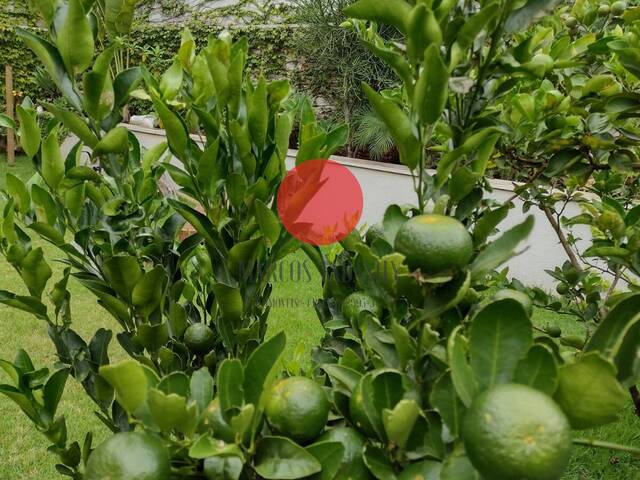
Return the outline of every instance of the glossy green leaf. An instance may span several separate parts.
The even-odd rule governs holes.
[[[139,314],[145,319],[154,312],[160,305],[163,298],[166,284],[168,280],[167,274],[162,266],[158,265],[152,270],[143,274],[134,287],[132,291],[132,303],[136,308]]]
[[[389,458],[381,448],[367,445],[364,450],[363,459],[366,466],[376,479],[381,480],[396,480],[396,476],[393,467]]]
[[[258,80],[257,84],[251,98],[251,102],[248,108],[248,126],[252,141],[256,145],[258,152],[262,152],[265,145],[268,126],[269,114],[267,96],[268,96],[266,79],[261,75]]]
[[[112,288],[127,301],[131,301],[132,292],[136,285],[140,280],[143,274],[137,258],[130,256],[115,256],[105,261],[104,266],[105,275]]]
[[[227,456],[217,456],[206,458],[204,462],[204,474],[208,480],[239,480],[244,465],[242,457],[231,455]]]
[[[69,73],[73,75],[86,69],[90,64],[93,58],[94,50],[94,39],[89,20],[85,13],[81,0],[70,0],[62,4],[56,14],[62,16],[62,21],[56,25],[56,44],[61,57]]]
[[[19,105],[16,107],[16,111],[19,122],[19,129],[18,133],[21,147],[28,158],[34,158],[40,147],[41,137],[41,133],[35,116],[35,112],[26,109]]]
[[[413,429],[415,423],[420,413],[420,407],[415,400],[405,400],[400,401],[393,409],[387,409],[383,410],[383,422],[386,434],[388,439],[400,448],[404,447]]]
[[[245,367],[244,390],[246,403],[251,403],[255,405],[260,405],[260,401],[264,390],[272,379],[275,372],[278,361],[285,347],[286,339],[284,332],[281,332],[264,342],[252,353],[247,362]]]
[[[98,156],[112,154],[124,154],[128,152],[129,148],[129,131],[124,127],[117,127],[110,130],[96,145],[93,150],[93,155]]]
[[[98,142],[98,140],[94,133],[91,131],[85,120],[74,113],[49,103],[44,103],[45,108],[64,124],[64,126],[74,134],[85,144],[90,148],[94,148]]]
[[[236,359],[226,359],[219,365],[216,379],[217,393],[220,404],[220,408],[224,417],[227,419],[226,412],[232,409],[238,409],[242,407],[245,398],[243,387],[245,373],[241,362]]]
[[[82,110],[81,101],[75,90],[73,82],[67,73],[62,59],[59,52],[54,45],[25,29],[18,27],[15,32],[36,55],[43,65],[54,82],[72,106],[78,110]]]
[[[38,298],[30,296],[19,296],[4,290],[0,290],[0,303],[32,314],[41,319],[48,319],[47,308]]]
[[[315,480],[333,480],[336,476],[342,465],[343,457],[345,449],[341,443],[329,441],[322,441],[313,444],[306,447],[307,452],[313,455],[321,465],[322,469],[320,473],[316,474],[313,478]]]
[[[165,71],[160,80],[160,91],[162,94],[163,100],[168,101],[173,100],[178,93],[182,85],[183,77],[183,72],[181,62],[176,58],[171,66]]]
[[[370,86],[363,84],[363,89],[377,115],[381,118],[388,128],[393,140],[399,151],[401,162],[409,168],[413,170],[418,166],[422,158],[422,147],[419,141],[414,134],[412,125],[408,117],[396,103],[383,97],[374,91]]]
[[[65,389],[66,381],[69,375],[69,370],[63,369],[54,373],[47,381],[43,389],[43,397],[45,410],[52,418],[55,417],[56,411]]]
[[[578,429],[594,428],[614,422],[619,419],[627,403],[627,394],[616,378],[616,367],[597,352],[590,352],[579,357],[575,362],[564,365],[559,368],[559,384],[554,397],[567,416],[573,428]]]
[[[471,366],[480,387],[484,390],[498,384],[511,382],[519,361],[525,356],[533,341],[533,332],[531,323],[525,310],[521,303],[512,299],[504,299],[490,303],[477,312],[472,321],[470,333],[469,345]]]
[[[6,182],[6,189],[8,194],[13,198],[15,207],[17,207],[18,211],[24,215],[30,210],[31,203],[28,189],[21,179],[11,173],[7,173],[5,178]]]
[[[40,299],[48,281],[52,275],[52,271],[48,264],[45,260],[42,248],[39,247],[30,251],[23,259],[21,265],[21,276],[31,295]]]
[[[214,392],[214,381],[207,367],[203,367],[200,369],[195,371],[192,375],[190,383],[190,390],[191,398],[196,404],[201,412],[203,412],[212,400]]]
[[[469,364],[468,357],[468,352],[469,348],[467,339],[462,336],[462,327],[458,326],[449,337],[447,345],[447,351],[451,373],[451,377],[457,393],[460,398],[466,407],[469,407],[478,390],[478,385],[472,369]]]
[[[104,16],[105,18],[105,25],[108,33],[111,38],[127,35],[131,29],[135,12],[136,5],[138,4],[139,0],[104,0],[105,10]]]
[[[348,17],[385,23],[394,26],[401,32],[406,33],[406,24],[412,10],[410,5],[405,0],[359,0],[344,9],[344,14]]]
[[[126,359],[115,364],[103,366],[99,369],[100,374],[114,389],[116,393],[116,400],[127,412],[132,413],[140,406],[144,403],[147,398],[148,380],[142,365],[138,362],[132,359]]]
[[[553,355],[548,348],[539,344],[531,346],[526,356],[518,364],[514,376],[514,382],[530,386],[543,392],[552,397],[558,385],[558,369]]]
[[[61,153],[58,141],[58,128],[54,128],[44,140],[42,144],[42,157],[41,172],[44,179],[53,190],[57,189],[65,173],[65,163]]]
[[[528,216],[526,220],[505,232],[496,240],[490,243],[475,259],[472,263],[470,268],[474,279],[480,278],[506,261],[512,258],[517,247],[528,237],[532,230],[534,225],[534,216]]]
[[[445,107],[448,97],[448,86],[449,76],[448,69],[441,56],[437,45],[433,44],[425,51],[424,64],[415,87],[414,98],[414,103],[419,110],[421,122],[425,125],[429,125],[437,122],[440,118]]]
[[[163,432],[169,432],[173,430],[183,431],[188,429],[189,424],[193,422],[187,409],[187,399],[181,396],[174,394],[167,395],[160,391],[155,389],[151,389],[148,394],[147,402],[153,419]]]
[[[256,216],[262,232],[270,245],[274,245],[277,241],[280,235],[281,229],[280,221],[276,215],[265,203],[258,199],[254,203],[256,212]]]
[[[258,443],[254,465],[255,471],[263,478],[268,480],[275,479],[283,480],[290,479],[298,479],[312,475],[321,471],[321,465],[315,457],[304,449],[285,437],[272,437],[266,436]]]
[[[433,388],[430,397],[430,403],[439,413],[442,419],[453,435],[459,435],[461,427],[462,418],[466,409],[457,394],[452,379],[450,372],[447,372],[438,379]]]

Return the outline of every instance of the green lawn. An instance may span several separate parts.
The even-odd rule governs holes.
[[[3,397],[0,400],[0,450],[4,459],[0,464],[0,479],[25,479],[38,480],[58,478],[53,465],[54,457],[46,451],[47,441],[33,429],[32,425],[13,403]],[[285,330],[288,338],[287,360],[300,348],[308,351],[320,341],[322,330],[313,310],[312,301],[321,294],[320,283],[317,274],[309,282],[289,280],[288,273],[283,281],[275,282],[274,303],[270,319],[270,334]],[[54,350],[47,336],[45,323],[7,307],[0,306],[0,358],[12,359],[19,348],[25,348],[39,365],[51,365],[55,361]],[[629,455],[576,447],[573,461],[564,480],[628,480],[640,478],[640,459],[633,459]],[[107,433],[92,413],[92,406],[78,386],[70,379],[60,410],[66,414],[70,439],[82,441],[83,432],[93,429],[97,441]],[[117,330],[117,324],[97,304],[94,298],[76,283],[71,283],[74,327],[87,339],[100,326]],[[603,440],[640,446],[640,420],[634,415],[630,403],[620,422],[594,432],[579,432],[580,437],[590,435]],[[557,324],[567,333],[579,333],[581,326],[568,317],[537,310],[533,321],[540,326],[549,323]],[[0,289],[22,292],[21,282],[13,270],[4,261],[0,261]],[[27,179],[31,171],[26,160],[21,159],[16,166],[8,171]],[[289,266],[305,260],[300,253],[284,260],[284,272],[288,272]],[[4,187],[4,180],[7,167],[0,156],[0,187]],[[112,358],[121,358],[125,355],[114,341],[111,351]],[[59,258],[51,247],[43,244],[47,258]],[[54,266],[54,279],[60,276],[61,266]]]

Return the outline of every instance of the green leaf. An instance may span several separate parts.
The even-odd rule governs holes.
[[[132,413],[145,402],[147,398],[148,382],[147,376],[141,364],[133,359],[127,359],[112,365],[102,366],[99,371],[101,376],[114,388],[116,395],[116,400],[128,413]]]
[[[400,155],[400,159],[402,163],[412,170],[417,168],[422,158],[422,147],[418,139],[413,132],[413,127],[408,117],[394,101],[387,99],[383,97],[366,84],[363,84],[363,89],[377,115],[381,118],[388,128]]]
[[[426,51],[424,59],[424,64],[415,87],[414,98],[414,103],[419,110],[421,122],[425,125],[431,125],[439,120],[445,107],[448,97],[448,90],[449,72],[440,54],[438,45],[432,44]]]
[[[169,338],[169,330],[167,322],[161,322],[163,323],[153,325],[148,323],[144,323],[139,326],[135,338],[140,344],[150,352],[155,352],[165,345]]]
[[[493,232],[499,223],[507,217],[511,205],[509,203],[495,209],[485,211],[477,221],[473,232],[474,245],[482,245]]]
[[[511,33],[520,32],[526,30],[529,26],[553,11],[560,2],[560,0],[528,0],[524,5],[511,13],[507,19],[505,26],[505,31]]]
[[[195,402],[198,407],[200,412],[204,411],[212,400],[214,392],[214,381],[207,367],[203,367],[200,369],[195,371],[192,375],[190,383],[190,391],[191,399]]]
[[[52,274],[52,270],[44,259],[43,249],[39,247],[30,251],[23,259],[21,265],[21,276],[24,282],[32,296],[40,299],[48,281]]]
[[[174,430],[182,431],[189,430],[189,424],[194,423],[194,419],[192,419],[187,409],[187,398],[174,394],[167,395],[160,391],[152,388],[148,393],[148,397],[147,401],[149,409],[155,423],[159,426],[162,431],[167,432]]]
[[[130,256],[115,256],[108,259],[104,262],[104,272],[111,287],[128,302],[131,302],[133,290],[143,274],[137,258]]]
[[[585,347],[584,352],[598,352],[605,358],[614,362],[626,339],[630,337],[630,333],[640,322],[640,294],[635,294],[619,302],[600,323]],[[626,365],[618,364],[618,369],[624,369]],[[637,347],[640,340],[635,342]]]
[[[534,216],[528,216],[526,220],[502,234],[500,238],[492,242],[478,255],[470,266],[473,278],[476,279],[481,277],[511,258],[514,254],[515,249],[528,237],[532,230],[534,225]]]
[[[227,418],[227,412],[233,409],[237,409],[241,408],[244,402],[244,392],[243,388],[244,376],[244,371],[242,363],[237,359],[225,359],[218,368],[216,380],[218,398],[220,403],[220,407],[223,417]]]
[[[225,339],[226,343],[231,344],[232,340],[233,330],[240,328],[243,311],[243,302],[241,293],[239,289],[220,283],[215,283],[212,287],[218,305],[222,313],[222,317],[221,321],[225,325],[219,325],[221,332]]]
[[[93,156],[99,156],[111,154],[126,154],[129,149],[129,133],[126,127],[117,127],[110,130],[96,145],[93,150]]]
[[[15,32],[21,39],[36,55],[47,71],[54,82],[72,106],[78,110],[82,109],[81,101],[74,88],[74,84],[66,71],[63,60],[55,46],[25,29],[18,27]]]
[[[236,444],[228,444],[220,440],[209,437],[211,436],[203,435],[192,445],[189,451],[189,456],[192,458],[200,459],[217,456],[225,456],[232,455],[242,458],[242,451]]]
[[[440,480],[440,473],[442,466],[442,462],[431,460],[425,460],[418,463],[414,463],[406,467],[398,476],[398,480],[415,480],[419,479],[424,480]]]
[[[165,71],[160,80],[160,91],[161,91],[163,100],[168,101],[173,100],[178,93],[182,85],[183,77],[183,72],[180,60],[176,58],[171,66]]]
[[[161,120],[164,126],[168,143],[173,153],[179,158],[186,158],[186,151],[189,144],[189,138],[187,130],[180,117],[168,108],[165,103],[154,95],[151,95],[155,109]]]
[[[394,26],[402,33],[406,33],[406,24],[412,9],[410,5],[404,0],[360,0],[348,6],[343,10],[345,15],[348,17],[379,22]]]
[[[81,0],[68,0],[68,2],[62,4],[59,11],[55,13],[62,17],[62,22],[56,25],[56,44],[61,57],[68,71],[72,76],[84,70],[90,65],[93,58],[94,48],[94,39],[88,17],[85,14]]]
[[[526,357],[519,362],[514,375],[514,382],[530,386],[543,392],[552,397],[558,385],[558,374],[556,362],[552,353],[545,345],[537,344],[530,348]]]
[[[469,458],[460,450],[456,450],[447,456],[443,462],[439,480],[483,480],[479,473],[475,470]]]
[[[143,318],[147,318],[160,306],[164,293],[168,277],[163,267],[159,265],[152,270],[143,274],[135,285],[132,291],[132,304],[136,307],[138,312]]]
[[[468,360],[468,342],[462,335],[462,327],[458,326],[451,334],[448,339],[447,350],[452,380],[458,395],[466,407],[470,406],[477,392],[478,386],[473,371],[470,366]]]
[[[574,362],[559,367],[559,384],[554,397],[567,416],[573,428],[578,429],[594,428],[617,421],[627,405],[627,394],[616,378],[616,370],[614,365],[596,352],[591,352],[583,355]]]
[[[252,353],[247,362],[245,367],[244,390],[246,403],[251,403],[257,406],[261,404],[260,400],[264,390],[270,381],[273,374],[277,367],[279,359],[285,347],[286,339],[284,332],[281,332],[263,343]]]
[[[269,114],[267,96],[267,86],[266,79],[261,75],[258,81],[248,106],[248,127],[253,142],[256,146],[260,154],[264,148],[268,128]],[[254,172],[247,172],[248,175],[252,175]]]
[[[261,231],[271,246],[275,244],[280,236],[281,226],[279,219],[275,214],[265,203],[258,199],[254,202],[256,213],[256,215]]]
[[[136,5],[138,4],[139,0],[105,0],[105,10],[104,15],[106,28],[110,38],[114,38],[120,36],[124,36],[130,32],[135,12]]]
[[[0,127],[10,129],[16,130],[16,125],[13,119],[12,119],[8,116],[4,114],[0,114]]]
[[[18,209],[20,213],[25,214],[30,210],[30,204],[31,204],[29,192],[21,179],[10,173],[6,173],[6,184],[7,192],[14,199],[14,204]]]
[[[242,458],[238,456],[215,456],[204,459],[204,471],[205,475],[208,480],[237,480],[239,479],[243,469],[244,463]]]
[[[61,153],[58,141],[58,128],[54,128],[45,139],[42,144],[42,159],[41,172],[44,179],[51,188],[56,191],[65,173],[65,163]]]
[[[47,307],[37,298],[29,296],[18,296],[10,292],[4,290],[0,290],[0,303],[32,314],[41,319],[48,319],[47,311]]]
[[[400,448],[404,448],[421,410],[419,404],[414,400],[405,400],[399,401],[393,409],[387,409],[383,410],[383,422],[386,434],[388,439]]]
[[[396,476],[390,461],[388,457],[382,449],[368,445],[364,449],[363,459],[366,466],[376,479],[381,480],[395,480]]]
[[[45,409],[52,419],[54,418],[57,410],[58,405],[62,397],[69,373],[68,369],[62,369],[54,373],[47,381],[43,389],[43,397]]]
[[[19,105],[16,107],[16,111],[19,121],[19,131],[18,131],[21,147],[28,158],[31,159],[36,155],[40,147],[41,137],[41,133],[35,117],[35,112],[26,109]]]
[[[85,120],[72,112],[58,107],[55,105],[48,103],[43,103],[46,109],[58,119],[62,122],[64,126],[74,134],[85,144],[90,148],[94,148],[98,142],[98,140],[94,133],[91,131]]]
[[[306,447],[307,452],[313,455],[320,464],[322,469],[320,473],[314,476],[314,480],[333,480],[336,476],[342,464],[345,449],[341,443],[329,441],[322,441],[313,444]]]
[[[9,398],[20,407],[21,410],[37,425],[39,425],[41,421],[37,412],[28,397],[22,393],[14,387],[7,385],[0,385],[0,394],[3,394]]]
[[[439,412],[442,419],[450,431],[454,436],[458,436],[460,432],[461,426],[462,418],[466,409],[457,394],[452,379],[450,372],[445,372],[437,381],[433,387],[430,397],[430,404]]]
[[[255,471],[263,478],[269,480],[274,479],[297,479],[309,476],[320,472],[322,467],[313,455],[287,438],[266,436],[258,443],[254,467]]]
[[[512,299],[505,299],[492,302],[481,309],[472,320],[469,345],[471,366],[479,385],[483,390],[496,385],[512,381],[515,369],[532,344],[533,338],[531,323],[524,308],[520,302]]]

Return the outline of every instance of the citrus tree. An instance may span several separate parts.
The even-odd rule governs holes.
[[[355,234],[342,241],[344,249],[332,262],[323,257],[324,296],[315,307],[328,335],[314,354],[315,365],[331,385],[334,405],[353,435],[364,437],[361,471],[376,478],[452,478],[549,479],[562,477],[573,444],[600,444],[573,438],[572,429],[585,429],[614,422],[627,402],[624,386],[636,381],[624,352],[637,352],[638,295],[632,294],[617,300],[588,341],[575,353],[565,353],[554,332],[539,332],[531,326],[532,302],[528,296],[510,288],[482,298],[476,292],[486,288],[488,274],[510,257],[531,229],[531,218],[491,241],[487,241],[511,206],[495,205],[483,198],[485,170],[497,154],[494,147],[507,130],[495,105],[515,85],[504,62],[509,47],[504,40],[546,14],[547,5],[532,1],[514,9],[509,3],[493,2],[461,7],[445,2],[430,7],[422,2],[360,0],[345,10],[353,19],[343,26],[357,30],[363,41],[397,72],[401,85],[397,95],[379,94],[364,85],[365,92],[399,147],[402,162],[412,170],[418,198],[417,207],[389,206],[381,224],[370,228],[364,239]],[[375,33],[380,23],[396,26],[405,41],[387,41]],[[547,72],[547,58],[533,55],[526,70]],[[426,170],[428,160],[437,163],[434,175]]]

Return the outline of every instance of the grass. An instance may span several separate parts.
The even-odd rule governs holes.
[[[303,271],[301,281],[295,281],[298,265],[305,259],[300,253],[284,259],[283,277],[274,284],[273,303],[269,324],[270,334],[285,330],[288,338],[286,359],[290,359],[301,352],[307,352],[321,340],[322,331],[311,302],[321,294],[320,280],[316,274],[309,279]],[[53,466],[54,456],[46,452],[48,444],[45,438],[34,430],[30,421],[7,399],[0,397],[0,447],[4,461],[0,463],[0,479],[21,479],[36,480],[59,478]],[[38,366],[51,365],[55,362],[55,352],[47,336],[45,323],[8,307],[0,306],[0,358],[12,359],[20,347],[28,350]],[[616,452],[576,447],[571,464],[563,480],[628,480],[640,478],[640,459]],[[70,439],[82,442],[84,433],[92,429],[98,443],[106,434],[105,429],[94,416],[91,403],[77,384],[70,380],[59,410],[67,417]],[[97,304],[94,298],[75,282],[71,282],[72,303],[74,326],[84,338],[89,338],[98,327],[106,327],[118,331],[118,325]],[[618,443],[640,446],[640,419],[636,417],[630,403],[619,422],[594,431],[578,432],[578,436],[587,436]],[[576,334],[582,331],[581,326],[569,317],[536,309],[533,322],[540,326],[550,323],[560,326],[566,334]],[[0,288],[20,293],[26,292],[15,272],[5,261],[0,261]],[[17,166],[8,169],[0,156],[0,188],[4,187],[6,170],[24,179],[29,177],[31,170],[26,160],[19,159]],[[124,354],[114,341],[110,353],[113,359],[124,358]],[[42,244],[47,259],[60,258],[54,248]],[[54,278],[59,278],[62,268],[54,264]],[[293,279],[289,268],[293,266]]]

